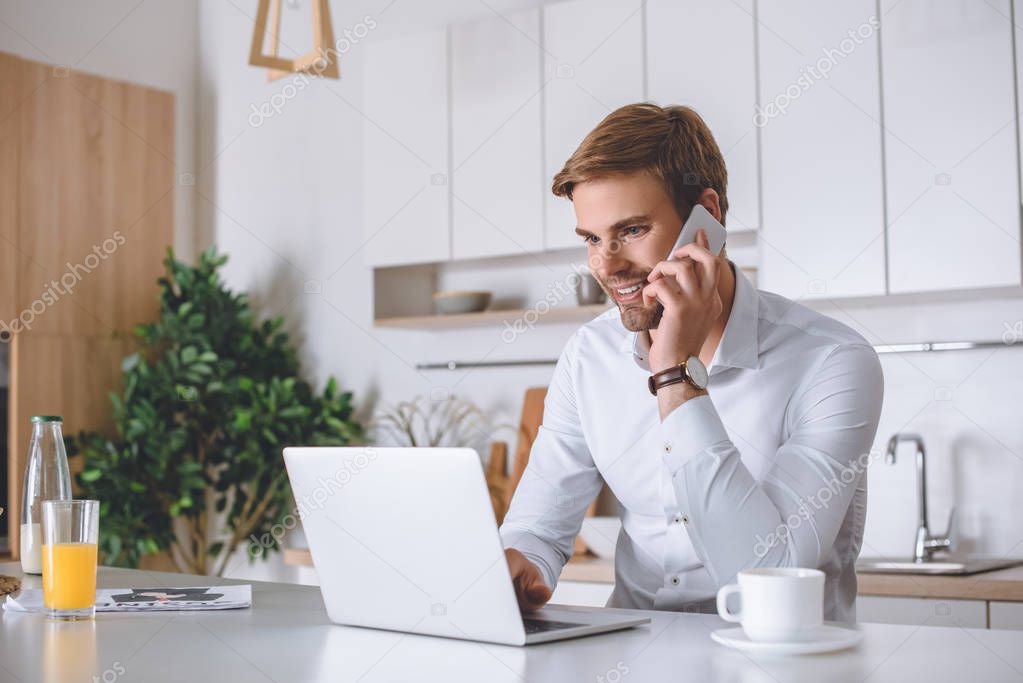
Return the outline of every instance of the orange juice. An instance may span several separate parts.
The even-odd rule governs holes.
[[[97,545],[86,543],[58,543],[52,545],[42,544],[42,570],[44,607],[51,609],[82,609],[92,607],[95,603],[97,563]]]

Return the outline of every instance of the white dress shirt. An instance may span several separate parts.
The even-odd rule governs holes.
[[[708,395],[688,400],[660,422],[656,398],[648,392],[644,336],[626,330],[615,307],[579,329],[568,342],[556,366],[545,402],[544,416],[525,471],[500,531],[505,546],[516,548],[537,565],[551,589],[569,557],[587,508],[605,481],[619,502],[622,525],[615,552],[615,587],[608,606],[650,609],[713,611],[711,598],[742,569],[757,567],[814,567],[825,571],[824,619],[855,622],[856,578],[854,564],[860,550],[866,510],[866,471],[882,405],[884,379],[875,350],[858,334],[843,324],[780,296],[757,290],[735,266],[735,299],[722,338],[710,364]]]

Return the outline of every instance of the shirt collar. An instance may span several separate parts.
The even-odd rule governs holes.
[[[759,293],[742,271],[729,261],[735,277],[735,290],[731,311],[721,340],[716,350],[708,371],[712,371],[717,367],[735,367],[755,370],[758,366],[759,346]],[[649,346],[646,335],[626,332],[619,347],[622,352],[631,352],[637,364],[648,370],[647,357]]]

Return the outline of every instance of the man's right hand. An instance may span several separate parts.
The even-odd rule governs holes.
[[[524,612],[536,611],[549,601],[552,595],[551,589],[545,584],[539,569],[520,552],[511,548],[504,550],[520,610]]]

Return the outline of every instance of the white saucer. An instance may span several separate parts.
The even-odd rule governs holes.
[[[861,641],[863,634],[859,631],[823,624],[813,635],[805,640],[789,642],[762,642],[750,640],[741,627],[715,630],[710,637],[719,644],[745,652],[794,655],[832,652],[853,647]]]

